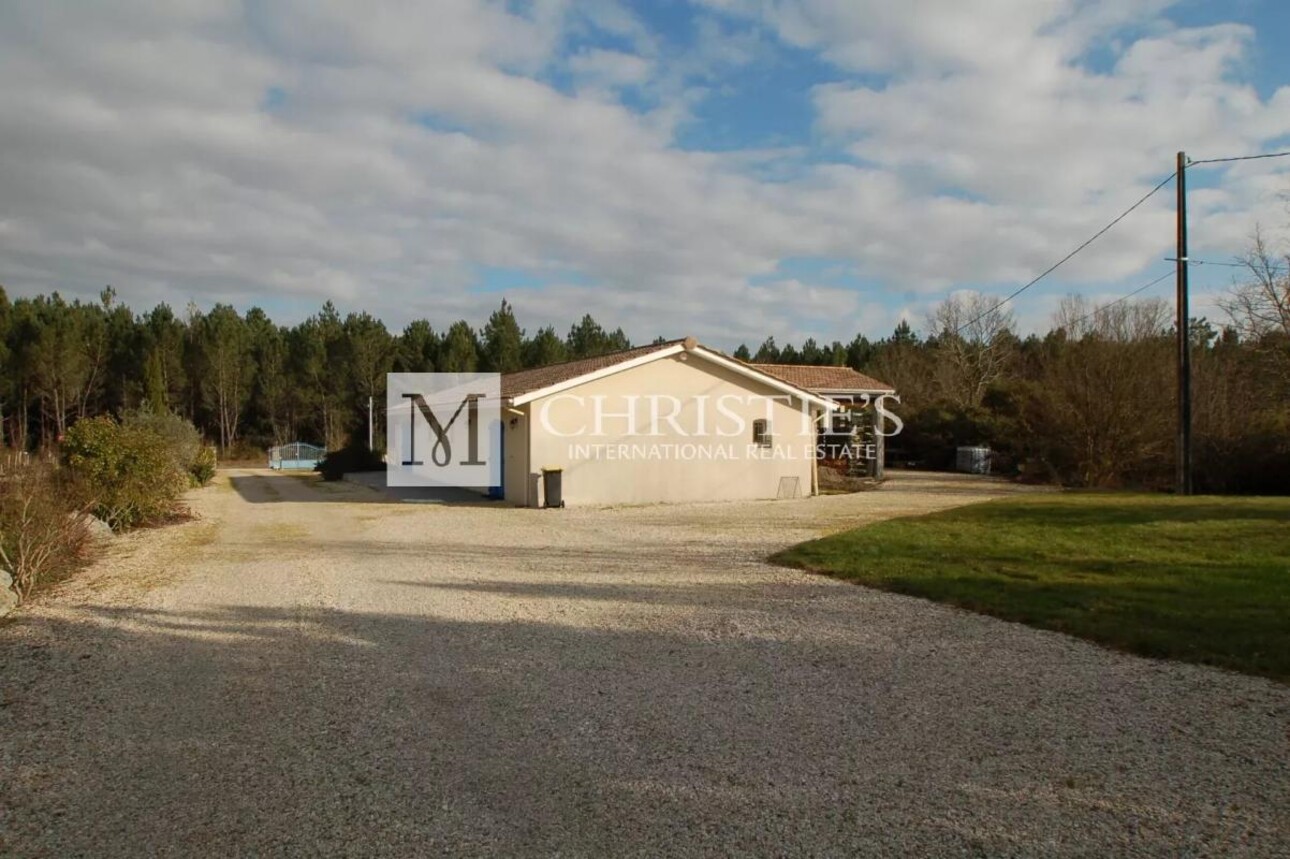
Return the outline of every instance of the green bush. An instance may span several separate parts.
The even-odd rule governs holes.
[[[191,422],[175,413],[139,410],[126,413],[122,420],[122,426],[149,431],[162,438],[181,471],[189,474],[193,486],[204,486],[214,477],[216,461],[214,448],[204,444],[199,432]]]
[[[189,484],[189,477],[165,438],[145,425],[119,423],[107,416],[80,420],[68,430],[63,443],[64,462],[80,482],[93,512],[116,531],[173,518],[181,509],[180,498]]]
[[[153,433],[164,440],[168,449],[183,470],[188,471],[202,447],[202,440],[199,432],[191,422],[172,412],[158,412],[145,410],[127,411],[120,420],[123,427],[144,429]]]
[[[325,481],[338,481],[347,473],[367,471],[383,471],[386,465],[380,455],[360,443],[352,443],[339,450],[328,452],[315,468],[322,476]]]
[[[217,462],[215,447],[207,445],[200,448],[195,459],[187,470],[195,486],[205,486],[215,477]]]

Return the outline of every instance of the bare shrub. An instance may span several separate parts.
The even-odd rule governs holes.
[[[1124,303],[1092,312],[1084,298],[1066,298],[1053,321],[1060,335],[1052,340],[1026,405],[1028,432],[1038,441],[1039,454],[1062,482],[1098,487],[1165,484],[1169,480],[1173,451],[1172,440],[1173,394],[1171,354],[1172,342],[1167,330],[1168,308],[1160,301]]]
[[[83,511],[77,508],[75,488],[68,485],[67,476],[48,466],[37,464],[15,471],[0,480],[0,563],[13,579],[15,590],[20,600],[26,600],[35,590],[64,578],[88,560],[91,546],[91,534]]]

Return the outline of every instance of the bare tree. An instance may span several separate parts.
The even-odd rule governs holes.
[[[1094,310],[1083,297],[1072,296],[1065,299],[1054,317],[1054,328],[1065,334],[1044,362],[1029,417],[1029,432],[1046,443],[1055,465],[1085,486],[1105,486],[1136,482],[1164,472],[1162,466],[1172,454],[1171,433],[1173,396],[1169,307],[1164,301],[1125,302]]]
[[[1118,303],[1094,308],[1083,296],[1071,295],[1063,300],[1053,318],[1053,327],[1064,331],[1067,337],[1073,340],[1095,337],[1104,341],[1116,343],[1129,343],[1159,337],[1165,333],[1171,320],[1171,308],[1165,300],[1157,299]]]
[[[1261,230],[1256,228],[1250,249],[1242,259],[1252,276],[1248,281],[1235,285],[1221,305],[1242,337],[1255,340],[1270,334],[1290,335],[1290,258],[1290,253],[1278,258],[1270,248]]]
[[[928,328],[935,333],[936,356],[934,378],[943,396],[960,408],[979,407],[987,390],[1004,376],[1012,359],[1016,340],[1012,332],[1014,321],[1011,311],[1002,307],[999,298],[978,293],[958,293],[941,303],[928,317]]]
[[[1234,285],[1220,305],[1230,318],[1233,326],[1241,337],[1255,346],[1285,383],[1290,384],[1290,254],[1277,255],[1269,246],[1261,230],[1256,228],[1251,247],[1243,260],[1250,273],[1248,281]]]

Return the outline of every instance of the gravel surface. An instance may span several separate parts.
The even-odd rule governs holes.
[[[551,511],[475,506],[390,504],[370,489],[243,469],[192,496],[201,521],[121,538],[93,571],[0,624],[0,854],[17,856],[234,855],[852,855],[1285,856],[1290,850],[1290,688],[1261,679],[1116,654],[1077,640],[763,564],[768,551],[852,524],[947,507],[1016,490],[984,480],[901,476],[879,492],[781,502]]]

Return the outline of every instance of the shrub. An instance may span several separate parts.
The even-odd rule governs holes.
[[[136,428],[149,431],[163,439],[168,449],[182,469],[186,471],[191,467],[202,447],[201,435],[194,425],[184,418],[172,412],[159,412],[143,410],[129,411],[123,415],[121,423],[124,428]]]
[[[88,560],[91,540],[87,519],[77,507],[77,492],[67,484],[67,476],[42,463],[18,469],[0,481],[0,563],[13,580],[13,588],[20,601],[26,600],[32,592],[65,577]]]
[[[205,486],[214,477],[216,461],[214,448],[204,444],[197,428],[188,420],[175,413],[139,410],[126,413],[122,421],[122,426],[149,431],[162,438],[181,471],[189,475],[193,486]]]
[[[179,511],[181,495],[188,486],[189,479],[165,439],[147,426],[120,424],[107,416],[80,420],[67,431],[63,446],[64,462],[80,481],[92,510],[116,531],[170,519]]]
[[[334,481],[342,479],[344,474],[365,471],[379,471],[385,469],[385,463],[379,455],[361,443],[352,443],[339,450],[328,452],[314,469],[321,473],[325,481]]]
[[[205,486],[212,480],[216,472],[217,462],[215,447],[207,445],[200,448],[195,459],[187,470],[195,486]]]

